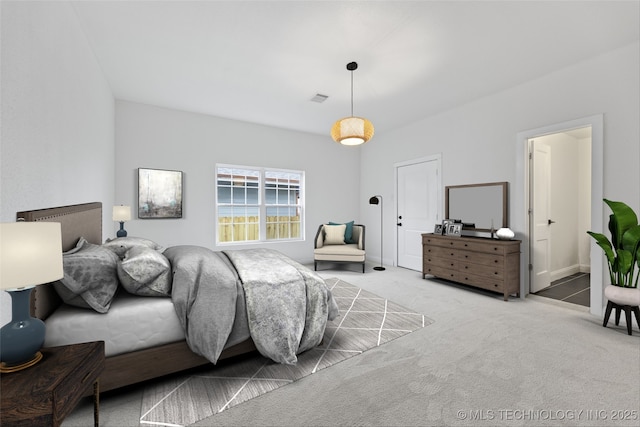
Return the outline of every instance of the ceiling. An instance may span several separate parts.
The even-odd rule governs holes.
[[[351,76],[345,64],[355,60],[360,66],[353,74],[354,115],[371,119],[378,134],[534,79],[640,39],[640,1],[386,1],[123,1],[73,1],[72,6],[116,98],[142,103],[324,135],[338,118],[350,115]],[[323,104],[310,101],[317,94],[329,95]]]

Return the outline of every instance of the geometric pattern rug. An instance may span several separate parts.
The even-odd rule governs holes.
[[[395,339],[431,324],[431,319],[339,279],[332,278],[324,280],[332,292],[340,310],[340,315],[332,321],[328,322],[322,343],[317,347],[300,354],[296,365],[282,365],[265,358],[258,353],[225,361],[215,366],[180,376],[170,377],[147,387],[143,393],[140,426],[186,426],[288,384]]]

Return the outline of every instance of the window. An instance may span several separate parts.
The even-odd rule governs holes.
[[[216,202],[218,231],[216,243],[247,242],[287,240],[298,240],[302,238],[303,188],[304,173],[300,171],[291,171],[239,166],[217,165],[216,170]]]

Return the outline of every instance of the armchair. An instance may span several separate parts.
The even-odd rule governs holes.
[[[362,271],[364,274],[366,257],[365,246],[365,226],[358,224],[352,225],[352,239],[346,243],[344,237],[346,226],[345,224],[334,225],[326,224],[321,224],[316,234],[314,246],[314,269],[317,271],[318,262],[347,263],[357,263],[362,264]]]

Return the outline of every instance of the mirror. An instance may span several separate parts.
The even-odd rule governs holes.
[[[465,230],[492,232],[500,228],[509,227],[508,222],[508,182],[495,182],[490,183],[450,186],[445,187],[445,218],[463,221]]]

